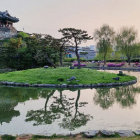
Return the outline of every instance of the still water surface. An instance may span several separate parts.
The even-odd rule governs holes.
[[[0,87],[0,134],[20,134],[27,133],[48,135],[55,134],[65,134],[82,132],[88,130],[99,130],[103,129],[110,130],[133,130],[140,129],[140,83],[139,85],[140,77],[140,72],[125,72],[130,75],[135,75],[138,79],[138,83],[134,85],[124,87],[108,88],[87,89],[71,90],[53,89],[31,88],[7,87]]]

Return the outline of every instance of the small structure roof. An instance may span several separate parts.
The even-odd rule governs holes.
[[[14,23],[18,22],[20,20],[18,18],[14,17],[11,16],[8,12],[9,11],[1,12],[0,10],[0,20],[9,21],[13,22]]]

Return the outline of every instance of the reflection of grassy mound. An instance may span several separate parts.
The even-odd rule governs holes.
[[[129,76],[120,76],[120,80],[118,81],[112,79],[112,78],[117,77],[118,77],[118,75],[110,73],[104,72],[100,72],[95,70],[89,69],[78,69],[60,68],[55,68],[57,69],[52,68],[46,69],[42,68],[38,68],[36,69],[32,69],[21,71],[12,72],[1,74],[0,75],[0,81],[4,81],[17,82],[35,84],[65,84],[89,84],[102,83],[106,83],[123,82],[130,81],[136,79],[135,77]],[[72,78],[70,77],[74,76],[78,79],[71,82],[67,81],[67,79]],[[60,81],[57,79],[61,79]]]

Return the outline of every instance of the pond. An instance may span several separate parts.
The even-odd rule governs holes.
[[[77,133],[89,130],[103,130],[101,129],[110,130],[136,130],[140,129],[140,86],[139,82],[140,80],[140,72],[124,72],[128,74],[136,76],[138,79],[138,83],[134,85],[123,87],[108,88],[86,89],[55,89],[33,88],[7,87],[0,87],[0,134],[10,134],[14,135],[19,134],[40,134],[45,135],[60,134],[64,134]]]

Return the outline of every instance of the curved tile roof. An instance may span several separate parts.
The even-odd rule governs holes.
[[[0,12],[0,20],[5,20],[10,21],[14,23],[18,22],[20,20],[18,18],[14,17],[11,16],[8,12],[9,11],[4,11],[6,12]]]

